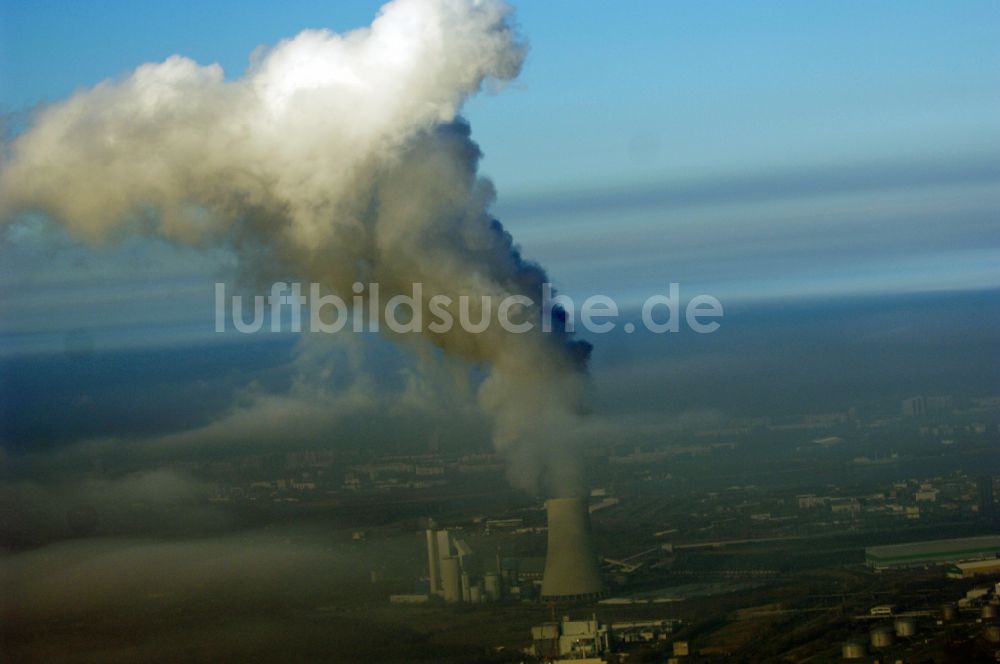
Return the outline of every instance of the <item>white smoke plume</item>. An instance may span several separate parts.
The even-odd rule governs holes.
[[[25,210],[42,210],[87,242],[101,242],[129,233],[150,233],[197,246],[217,244],[234,247],[247,269],[260,276],[274,274],[322,284],[348,299],[353,283],[379,283],[382,299],[410,292],[412,282],[423,283],[423,309],[433,294],[450,295],[456,311],[459,295],[472,296],[472,320],[479,320],[480,296],[491,296],[493,322],[501,298],[520,293],[539,303],[545,274],[539,267],[522,260],[508,233],[488,213],[495,194],[490,182],[476,175],[480,153],[459,113],[464,100],[488,80],[505,81],[517,76],[526,50],[510,24],[511,9],[500,0],[395,0],[382,9],[370,27],[343,34],[311,29],[256,55],[244,77],[227,81],[218,65],[202,66],[180,55],[140,67],[123,80],[105,82],[46,109],[7,148],[0,178],[0,218],[9,221]],[[425,330],[424,338],[453,356],[488,366],[491,373],[480,389],[479,402],[495,420],[495,444],[513,460],[511,476],[519,486],[561,493],[578,490],[572,456],[563,453],[586,396],[585,365],[589,347],[560,330],[540,332],[538,309],[520,313],[537,324],[531,334],[510,334],[494,323],[478,335],[456,327],[442,334]]]

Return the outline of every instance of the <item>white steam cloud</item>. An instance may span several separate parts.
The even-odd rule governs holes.
[[[8,146],[0,175],[0,218],[9,221],[25,210],[43,210],[79,237],[95,242],[133,232],[158,234],[180,243],[234,246],[247,269],[259,276],[280,275],[318,282],[346,297],[355,282],[380,284],[382,298],[409,293],[412,282],[423,283],[423,308],[434,294],[472,297],[472,320],[478,320],[480,296],[490,296],[493,308],[507,295],[523,294],[540,303],[544,271],[522,260],[508,233],[488,213],[495,194],[490,182],[477,176],[479,150],[458,114],[465,99],[489,80],[506,81],[518,74],[525,50],[509,23],[510,7],[498,0],[395,0],[382,9],[370,27],[342,34],[310,29],[256,56],[244,78],[228,81],[218,65],[202,66],[180,55],[140,67],[122,81],[102,83],[40,113],[31,127]],[[495,442],[512,460],[511,476],[519,486],[559,493],[579,491],[575,455],[566,453],[586,394],[585,365],[589,347],[563,332],[510,334],[494,323],[481,333],[425,331],[424,338],[451,355],[488,366],[491,373],[480,389],[479,403],[495,419]],[[520,316],[537,323],[540,311],[526,310]]]

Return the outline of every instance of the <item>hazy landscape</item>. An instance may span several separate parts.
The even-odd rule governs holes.
[[[23,662],[247,661],[440,662],[982,662],[1000,657],[1000,94],[997,7],[989,2],[721,5],[558,3],[446,0],[271,5],[225,1],[210,5],[0,3],[0,660]]]

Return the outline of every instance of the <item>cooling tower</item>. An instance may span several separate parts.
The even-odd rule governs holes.
[[[599,596],[602,590],[596,555],[592,547],[588,506],[586,498],[561,498],[547,500],[548,535],[547,552],[542,585],[542,599],[565,600],[588,599]]]

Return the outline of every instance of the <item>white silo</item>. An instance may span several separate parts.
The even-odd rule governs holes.
[[[848,660],[861,659],[865,657],[867,653],[866,644],[860,640],[852,640],[845,642],[842,646],[842,659]]]
[[[427,529],[425,534],[428,560],[429,580],[430,592],[432,595],[441,593],[439,577],[439,558],[436,535],[434,529]]]
[[[894,630],[888,626],[877,626],[870,631],[870,643],[872,647],[876,649],[887,648],[893,645],[894,641]]]
[[[541,591],[542,599],[563,600],[589,599],[599,596],[603,591],[595,552],[592,547],[589,513],[586,498],[557,498],[546,501],[548,525],[547,551]]]
[[[439,530],[436,532],[437,542],[437,547],[439,559],[443,559],[453,555],[451,539],[449,531],[445,530]]]
[[[453,603],[461,601],[462,597],[462,593],[459,568],[459,561],[457,557],[448,556],[440,560],[441,578],[444,598],[446,602]]]
[[[916,620],[911,617],[899,617],[894,622],[895,633],[897,637],[910,638],[916,635]]]

